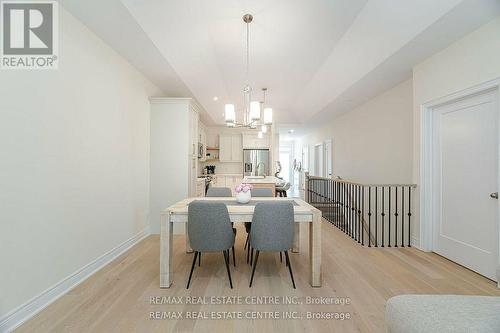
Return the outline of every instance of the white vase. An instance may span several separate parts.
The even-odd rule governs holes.
[[[246,192],[240,191],[242,192],[237,193],[236,198],[237,202],[243,204],[244,204],[248,203],[251,199],[251,192],[250,190]]]

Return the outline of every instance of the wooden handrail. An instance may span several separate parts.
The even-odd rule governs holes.
[[[418,184],[386,184],[378,183],[380,184],[372,183],[366,184],[349,181],[342,179],[331,178],[325,177],[312,176],[306,175],[309,179],[314,180],[332,180],[336,182],[356,185],[370,187],[407,187],[416,188]]]

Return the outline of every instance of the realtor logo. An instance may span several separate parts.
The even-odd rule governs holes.
[[[58,3],[55,1],[1,1],[1,25],[2,31],[0,69],[57,69],[58,61]]]

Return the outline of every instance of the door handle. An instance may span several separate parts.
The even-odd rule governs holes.
[[[498,192],[493,192],[495,193],[491,193],[490,196],[490,197],[494,199],[498,199],[499,197]]]

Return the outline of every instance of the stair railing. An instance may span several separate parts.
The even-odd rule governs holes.
[[[362,184],[348,181],[338,178],[337,179],[311,176],[306,172],[305,179],[305,198],[307,202],[321,210],[324,218],[360,244],[370,247],[411,247],[411,233],[412,201],[415,184]]]

